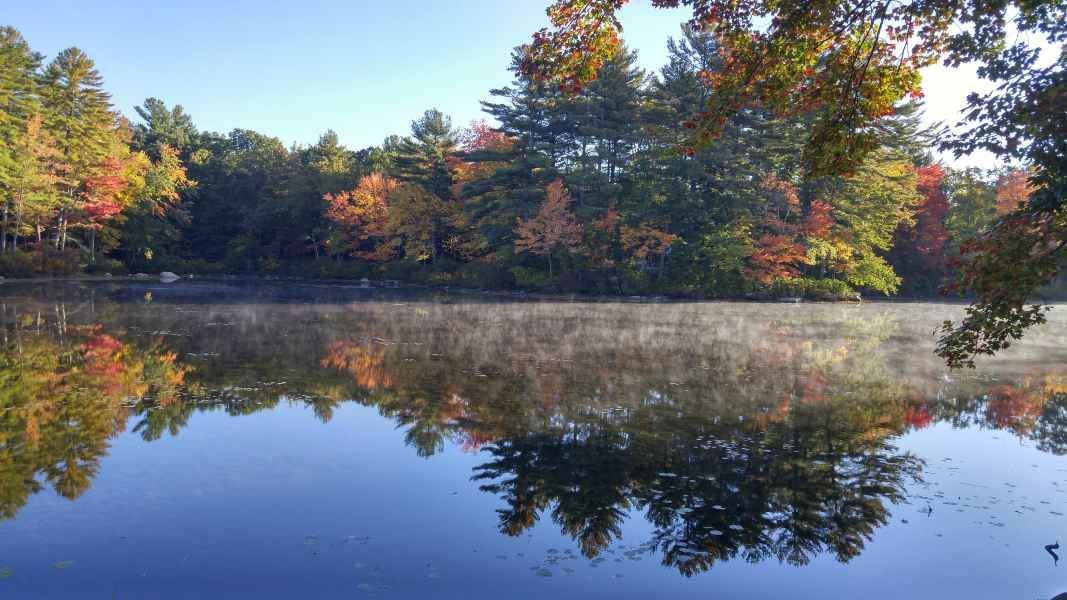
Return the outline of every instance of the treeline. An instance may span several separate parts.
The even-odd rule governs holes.
[[[856,293],[932,295],[952,268],[951,257],[961,244],[1028,197],[1026,171],[953,170],[934,163],[930,150],[938,133],[920,126],[918,98],[874,124],[880,146],[865,163],[843,176],[811,177],[804,168],[805,139],[817,115],[784,118],[758,108],[746,109],[725,125],[723,135],[700,149],[684,148],[685,137],[708,98],[707,80],[721,66],[712,37],[689,31],[669,43],[669,62],[655,75],[638,69],[634,52],[623,50],[600,68],[597,79],[572,95],[518,77],[481,104],[496,125],[478,122],[462,130],[436,109],[413,121],[409,136],[390,136],[379,146],[356,151],[345,148],[331,130],[314,145],[288,147],[276,138],[240,128],[227,134],[200,132],[183,109],[150,97],[137,111],[135,124],[115,112],[91,59],[74,47],[45,62],[14,29],[0,27],[0,275],[21,276],[87,272],[234,272],[399,279],[489,287],[702,296],[766,296],[853,297]]]

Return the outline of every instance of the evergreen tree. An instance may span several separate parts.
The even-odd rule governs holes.
[[[453,182],[448,160],[459,148],[458,131],[453,127],[451,119],[436,109],[426,110],[422,117],[411,123],[411,137],[400,140],[397,146],[395,155],[392,160],[393,171],[398,179],[421,186],[444,201],[451,200]]]
[[[62,184],[63,198],[57,219],[54,242],[57,248],[65,249],[68,238],[69,224],[78,209],[79,200],[78,195],[86,181],[107,158],[115,143],[116,127],[116,116],[111,110],[110,95],[103,90],[103,81],[92,60],[78,48],[69,48],[59,53],[46,67],[42,76],[41,95],[45,109],[46,127],[56,140],[66,169],[71,175]]]

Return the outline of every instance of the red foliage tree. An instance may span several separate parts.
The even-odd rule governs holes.
[[[925,281],[932,286],[942,277],[946,267],[945,247],[949,237],[943,222],[950,207],[942,185],[946,174],[939,165],[930,165],[916,168],[917,181],[916,188],[923,199],[917,208],[913,224],[900,226],[895,235],[890,261],[902,274],[915,281]]]

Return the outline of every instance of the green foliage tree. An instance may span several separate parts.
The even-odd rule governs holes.
[[[66,248],[71,219],[76,217],[81,202],[79,195],[89,178],[105,161],[114,147],[117,130],[116,116],[111,107],[109,94],[103,90],[103,81],[92,60],[78,48],[69,48],[59,53],[47,66],[42,74],[40,91],[45,110],[45,126],[56,140],[66,170],[70,175],[61,184],[63,199],[59,207],[54,239],[55,247],[61,250]]]

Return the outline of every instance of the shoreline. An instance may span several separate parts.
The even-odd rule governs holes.
[[[116,283],[129,284],[150,284],[167,287],[182,287],[182,283],[194,282],[232,284],[248,283],[273,285],[290,284],[305,286],[324,285],[352,290],[383,291],[436,291],[448,293],[497,297],[510,299],[648,303],[723,302],[770,304],[817,304],[908,303],[933,302],[947,304],[968,304],[969,299],[940,296],[903,296],[850,299],[813,299],[793,297],[709,296],[618,294],[598,294],[586,292],[566,292],[480,288],[451,285],[440,285],[381,279],[377,280],[241,274],[181,275],[177,281],[161,282],[157,273],[146,276],[125,275],[117,276],[83,275],[54,277],[2,278],[0,284],[40,284],[49,282],[71,284],[89,283],[96,284]],[[1062,300],[1040,300],[1044,303],[1064,302]]]

